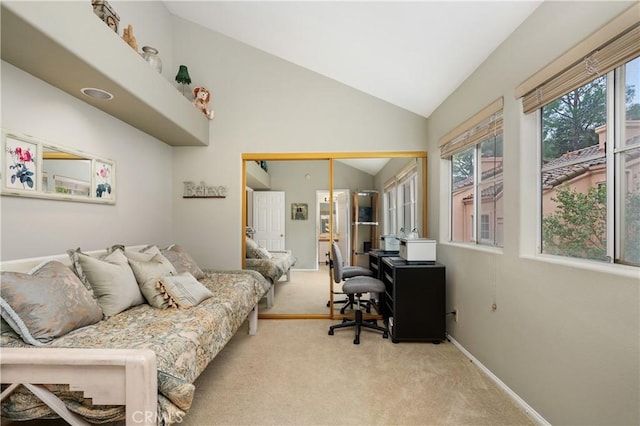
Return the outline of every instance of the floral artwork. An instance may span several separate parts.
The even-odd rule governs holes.
[[[96,175],[96,197],[101,198],[112,198],[112,165],[104,162],[96,161],[95,165]]]
[[[7,176],[6,188],[10,188],[36,191],[36,164],[35,160],[37,155],[37,145],[23,141],[15,140],[17,139],[7,138],[6,147],[6,165],[5,176]]]

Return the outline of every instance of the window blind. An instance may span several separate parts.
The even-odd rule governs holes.
[[[516,97],[523,97],[523,109],[525,113],[530,113],[544,106],[571,91],[639,56],[640,56],[640,7],[634,6],[557,59],[523,83],[516,90]],[[574,61],[567,67],[561,68],[561,64],[565,64],[572,60]],[[606,41],[602,41],[605,35],[609,37]],[[556,75],[549,76],[554,70]],[[582,55],[575,60],[578,54]]]
[[[387,181],[385,182],[383,187],[385,192],[389,190],[393,187],[398,183],[401,182],[409,176],[413,174],[417,173],[417,168],[418,160],[414,159],[409,162],[392,177]]]
[[[502,133],[503,129],[503,120],[502,116],[503,102],[503,98],[501,97],[447,134],[440,141],[441,158],[448,158],[457,153],[477,144],[483,140],[494,134]]]

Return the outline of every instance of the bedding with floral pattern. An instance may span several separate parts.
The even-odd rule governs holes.
[[[276,283],[281,277],[287,273],[292,266],[294,266],[297,260],[293,255],[291,250],[273,251],[269,251],[258,246],[257,242],[247,236],[245,241],[246,247],[246,269],[256,271],[260,273],[272,283]]]
[[[193,307],[184,309],[174,308],[160,309],[144,303],[126,309],[93,324],[76,329],[47,343],[45,347],[54,347],[151,349],[156,353],[158,382],[158,425],[171,424],[183,418],[191,405],[195,388],[193,383],[241,326],[253,308],[269,289],[272,284],[256,271],[220,271],[206,270],[198,281],[212,294]],[[77,413],[93,423],[104,423],[126,419],[124,406],[93,406],[90,399],[85,399],[81,392],[70,391],[66,385],[47,385],[65,404],[70,411]],[[57,417],[53,411],[21,386],[3,401],[1,409],[2,418],[14,420],[45,419]],[[0,347],[31,347],[3,323]]]

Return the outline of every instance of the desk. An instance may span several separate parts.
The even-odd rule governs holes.
[[[383,315],[388,324],[392,340],[395,344],[401,341],[429,341],[437,343],[445,339],[445,265],[433,262],[408,262],[398,257],[383,257],[382,262],[382,280],[386,287],[384,300]]]
[[[394,256],[396,257],[400,254],[398,250],[393,251],[391,250],[376,249],[369,251],[369,269],[374,272],[374,277],[382,281],[382,259],[385,257]]]

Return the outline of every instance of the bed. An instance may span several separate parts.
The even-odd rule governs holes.
[[[181,422],[191,405],[195,389],[193,383],[248,318],[250,334],[257,331],[257,303],[267,292],[272,284],[256,271],[223,271],[203,270],[197,281],[212,294],[189,309],[159,309],[147,303],[141,303],[95,323],[75,329],[40,346],[29,345],[3,320],[0,344],[0,370],[3,387],[1,411],[4,419],[25,420],[61,417],[71,424],[102,423],[123,420],[133,424],[172,424]],[[2,263],[3,271],[19,271],[37,262],[33,259]],[[52,400],[52,404],[43,404],[42,400]],[[45,382],[53,385],[32,385]],[[106,378],[117,380],[114,385]]]

